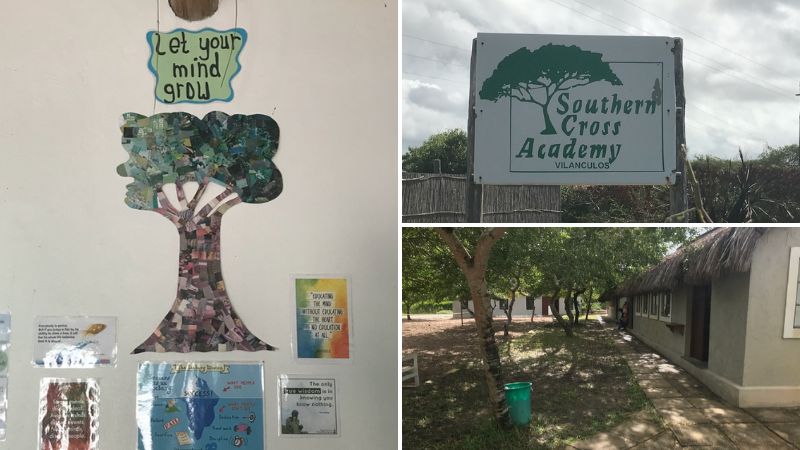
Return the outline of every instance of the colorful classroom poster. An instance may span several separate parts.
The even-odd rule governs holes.
[[[39,316],[34,318],[34,344],[33,363],[37,366],[52,368],[73,368],[101,366],[114,366],[116,362],[116,317],[45,317]]]
[[[281,436],[291,437],[304,436],[339,436],[338,411],[336,399],[336,380],[335,376],[316,375],[312,376],[294,375],[278,375],[279,408]]]
[[[327,364],[352,363],[352,335],[350,277],[320,276],[293,276],[296,305],[296,331],[293,337],[294,357],[297,363]]]
[[[219,450],[231,448],[264,449],[263,400],[263,385],[262,364],[255,363],[182,362],[178,363],[156,363],[147,362],[139,364],[137,402],[138,450],[188,449]]]
[[[98,415],[99,387],[96,379],[83,379],[43,378],[40,385],[39,438],[39,450],[97,450],[98,436]]]
[[[0,313],[0,441],[4,441],[6,437],[7,392],[8,380],[8,371],[10,331],[10,313]]]

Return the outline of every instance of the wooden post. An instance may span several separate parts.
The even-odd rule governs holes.
[[[169,0],[169,4],[176,16],[188,21],[197,21],[205,19],[212,16],[218,9],[219,0]]]
[[[670,215],[676,214],[688,210],[685,164],[682,157],[682,145],[686,144],[685,135],[685,111],[686,103],[684,87],[684,78],[682,62],[682,38],[676,38],[674,42],[674,46],[672,50],[674,54],[674,71],[676,102],[676,170],[676,180],[675,184],[670,186]],[[682,220],[675,220],[678,222],[688,222],[688,212]],[[699,191],[694,194],[699,196]]]
[[[437,158],[433,160],[433,173],[436,174],[441,174],[441,160]]]
[[[482,201],[482,185],[475,183],[474,176],[474,157],[475,135],[475,123],[476,113],[475,109],[476,101],[476,59],[477,39],[473,39],[471,60],[470,65],[470,84],[468,114],[468,133],[467,154],[466,201],[466,223],[481,223]]]

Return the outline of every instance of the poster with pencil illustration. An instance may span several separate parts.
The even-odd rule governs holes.
[[[352,337],[353,333],[352,320],[351,281],[349,276],[323,275],[296,275],[292,277],[295,296],[295,314],[296,324],[293,339],[295,363],[330,364],[343,364],[352,363],[353,358]]]

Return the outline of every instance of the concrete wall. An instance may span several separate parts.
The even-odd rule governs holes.
[[[768,392],[762,392],[760,396],[777,395],[783,399],[792,398],[795,405],[800,405],[800,339],[786,339],[782,337],[785,311],[790,247],[800,247],[800,228],[772,228],[761,238],[754,254],[749,288],[750,306],[747,313],[747,339],[745,349],[743,387],[750,388],[758,386],[769,387]]]
[[[709,338],[709,351],[708,370],[737,384],[742,384],[748,309],[748,296],[750,280],[750,273],[736,273],[727,275],[712,283],[711,290],[711,300]]]
[[[642,316],[636,315],[633,297],[629,299],[629,308],[632,318],[632,326],[630,327],[637,335],[641,335],[671,351],[683,355],[685,346],[685,336],[689,336],[686,331],[682,336],[679,331],[671,331],[665,324],[670,323],[685,324],[686,320],[686,313],[687,297],[691,291],[687,288],[680,288],[672,293],[670,321],[652,318],[649,316]]]

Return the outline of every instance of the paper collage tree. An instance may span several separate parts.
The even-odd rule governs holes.
[[[180,247],[177,296],[170,310],[148,339],[139,345],[133,352],[245,351],[272,350],[276,349],[251,333],[235,311],[227,294],[221,270],[220,231],[222,215],[231,207],[240,203],[265,203],[275,198],[282,192],[282,176],[271,160],[278,148],[279,126],[267,115],[229,115],[215,110],[201,119],[185,112],[161,113],[149,117],[134,113],[126,113],[121,117],[122,145],[131,157],[117,168],[118,174],[135,179],[129,184],[125,203],[132,208],[157,212],[170,220],[176,227],[180,236]],[[225,191],[200,207],[200,200],[208,185],[213,182],[225,186]],[[175,184],[179,206],[173,205],[163,191],[165,184]],[[188,182],[198,182],[198,188],[192,199],[187,201],[183,186]]]

